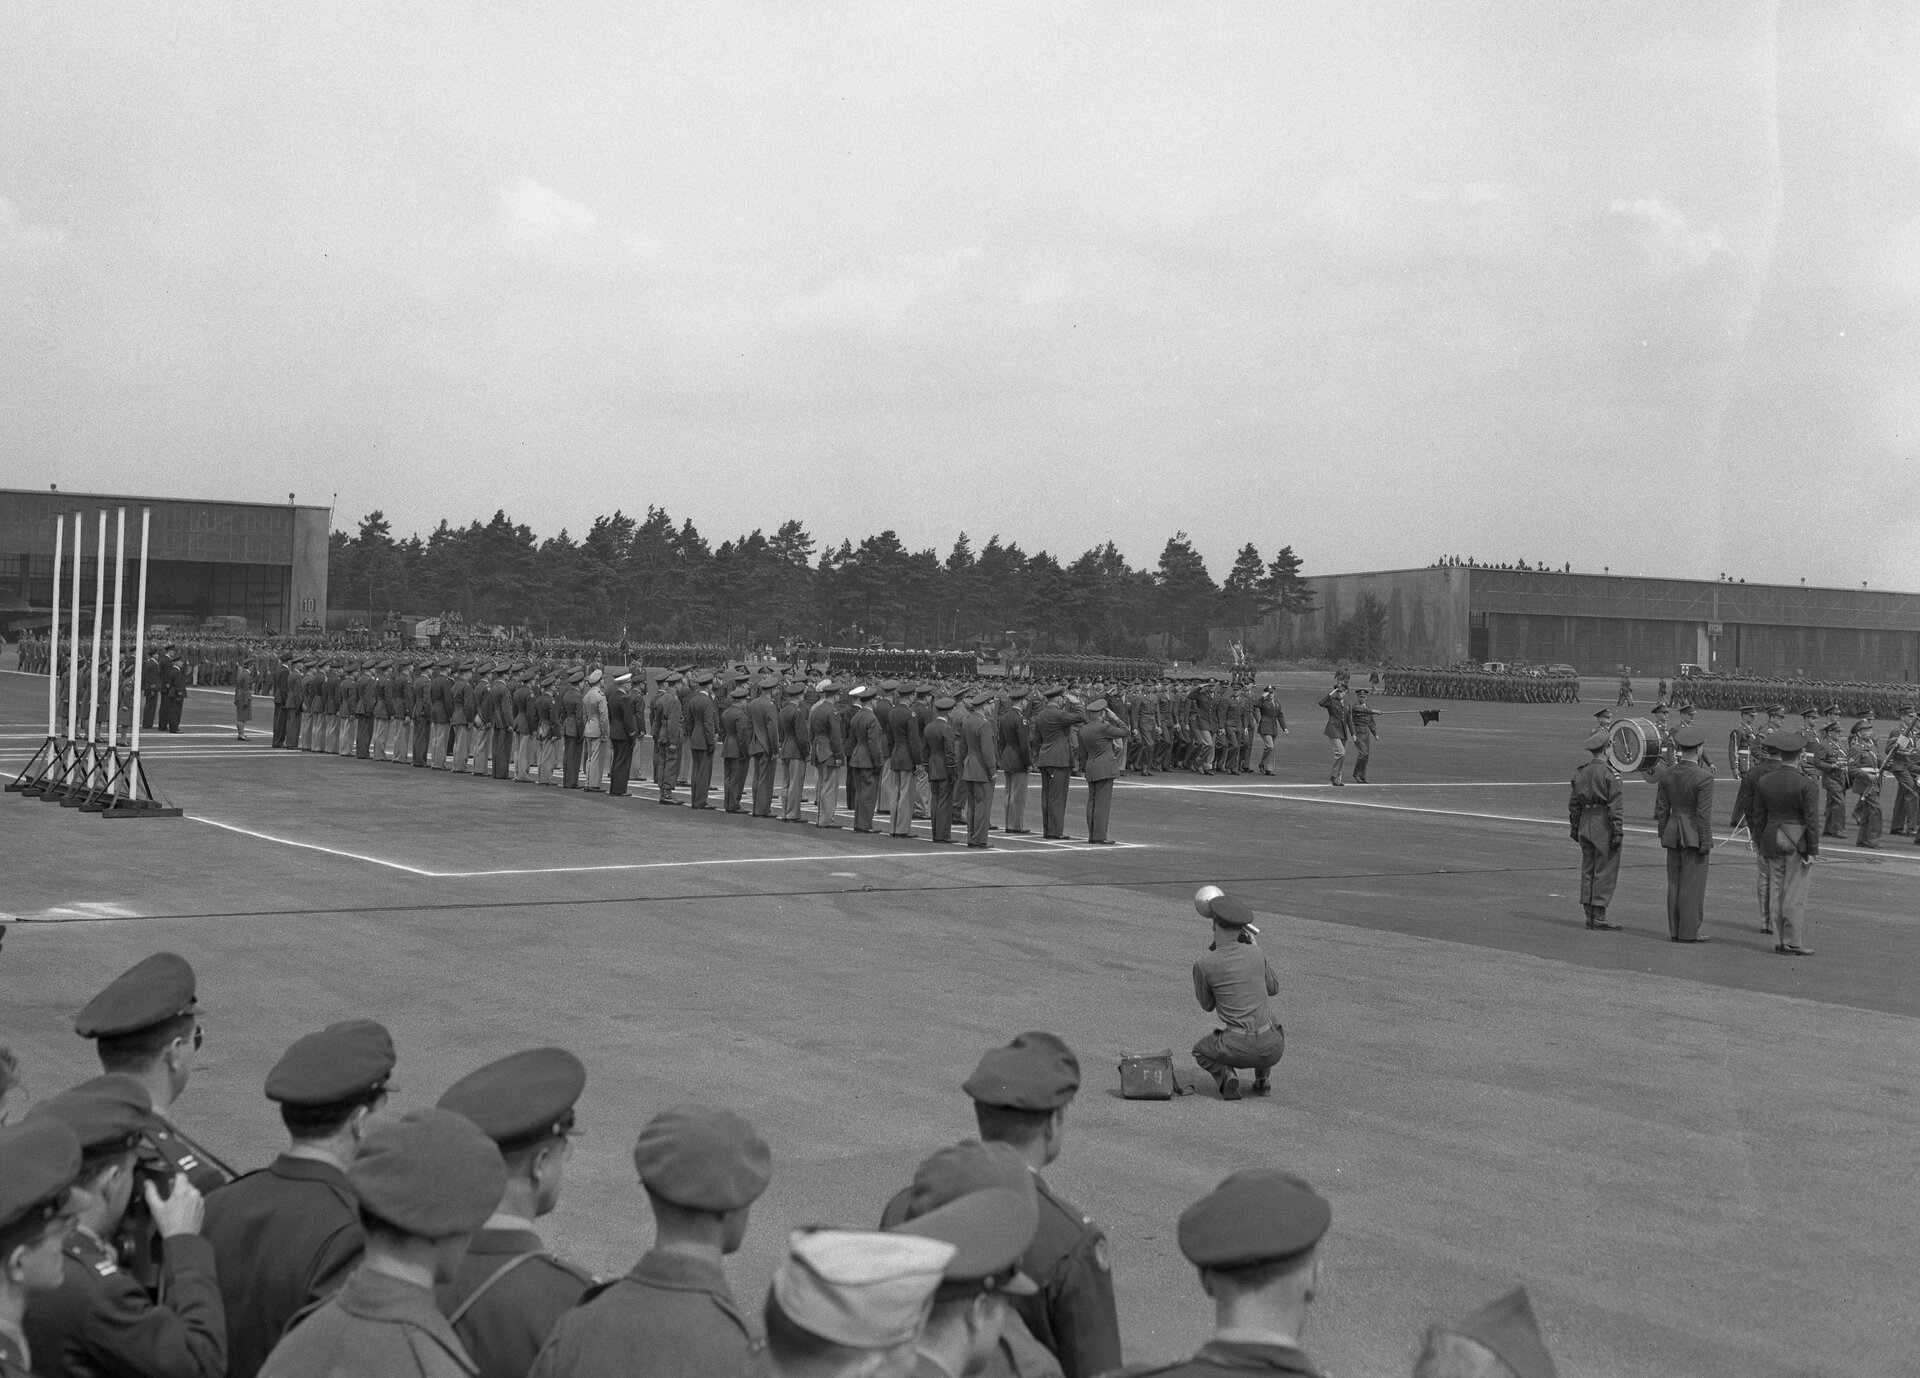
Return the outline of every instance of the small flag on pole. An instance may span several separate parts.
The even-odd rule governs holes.
[[[1436,709],[1424,709],[1419,711],[1422,726],[1437,723],[1440,719],[1442,710]]]

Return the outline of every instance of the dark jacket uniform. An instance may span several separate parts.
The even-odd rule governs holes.
[[[637,1371],[666,1376],[698,1375],[702,1378],[744,1378],[757,1370],[755,1338],[734,1299],[721,1269],[706,1260],[655,1250],[643,1256],[628,1275],[598,1289],[559,1322],[532,1369],[532,1378],[622,1378]]]
[[[63,1284],[56,1290],[31,1297],[24,1326],[39,1378],[222,1378],[226,1365],[226,1327],[212,1247],[198,1236],[176,1236],[164,1242],[161,1277],[168,1303],[157,1306],[137,1280],[118,1265],[111,1250],[89,1233],[77,1229],[65,1247]]]
[[[316,1159],[282,1155],[265,1169],[249,1174],[208,1197],[202,1235],[214,1249],[226,1312],[228,1343],[227,1378],[253,1378],[295,1313],[337,1290],[362,1256],[365,1243],[355,1195],[341,1169]]]
[[[1205,1345],[1190,1358],[1173,1364],[1154,1366],[1130,1366],[1125,1371],[1125,1378],[1225,1378],[1229,1375],[1272,1375],[1276,1378],[1320,1378],[1320,1371],[1302,1349],[1290,1345],[1214,1340]]]
[[[440,1309],[450,1317],[490,1279],[494,1279],[452,1325],[483,1378],[524,1378],[561,1317],[569,1313],[593,1284],[591,1274],[546,1253],[539,1235],[518,1229],[485,1228],[475,1234],[453,1281],[435,1289]]]
[[[337,1293],[289,1331],[261,1371],[266,1378],[329,1378],[345,1374],[377,1374],[384,1378],[470,1378],[475,1372],[471,1359],[425,1289],[362,1267],[355,1270]]]

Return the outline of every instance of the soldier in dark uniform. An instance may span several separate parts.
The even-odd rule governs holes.
[[[1414,1369],[1415,1378],[1454,1374],[1511,1374],[1515,1378],[1554,1378],[1556,1370],[1536,1320],[1525,1287],[1518,1287],[1460,1320],[1430,1327]]]
[[[577,668],[566,674],[564,686],[559,688],[555,699],[561,747],[562,789],[579,789],[581,768],[584,757],[584,684],[586,677],[585,671]]]
[[[984,1055],[963,1087],[973,1102],[981,1140],[1005,1144],[1021,1155],[1032,1172],[1041,1212],[1037,1231],[1021,1262],[1021,1271],[1040,1287],[1038,1295],[1017,1299],[1015,1306],[1033,1337],[1056,1356],[1067,1378],[1089,1378],[1119,1366],[1122,1360],[1108,1241],[1098,1225],[1053,1192],[1039,1170],[1057,1158],[1063,1144],[1065,1111],[1080,1087],[1080,1070],[1076,1056],[1057,1035],[1031,1030]],[[889,1218],[904,1215],[904,1204],[888,1204]]]
[[[1005,796],[1004,831],[1011,835],[1027,835],[1032,831],[1023,826],[1033,747],[1032,731],[1017,697],[1002,704],[997,722],[998,736],[996,758],[1003,777]]]
[[[180,732],[182,714],[187,697],[187,683],[185,670],[179,661],[169,653],[163,664],[161,694],[160,729],[168,733],[176,734]]]
[[[226,1313],[228,1346],[227,1378],[253,1378],[295,1314],[334,1293],[361,1258],[366,1240],[346,1170],[373,1117],[385,1103],[396,1056],[388,1030],[371,1019],[342,1021],[295,1041],[268,1075],[264,1095],[278,1105],[291,1146],[265,1168],[249,1174],[209,1195],[202,1233],[214,1250]]]
[[[1594,733],[1585,743],[1590,759],[1573,773],[1569,803],[1570,836],[1581,848],[1581,899],[1588,929],[1618,930],[1620,925],[1607,921],[1606,912],[1617,884],[1624,833],[1624,795],[1617,775],[1604,757],[1611,736],[1603,729]]]
[[[0,1378],[31,1378],[34,1360],[22,1324],[30,1300],[59,1288],[64,1279],[64,1245],[72,1233],[78,1202],[70,1189],[81,1171],[82,1153],[78,1138],[61,1119],[43,1116],[24,1124],[0,1127]]]
[[[751,1207],[771,1181],[771,1150],[748,1122],[727,1110],[701,1105],[684,1105],[660,1113],[643,1129],[632,1155],[655,1221],[655,1243],[626,1276],[591,1290],[578,1307],[561,1319],[532,1369],[533,1378],[624,1378],[642,1357],[647,1371],[669,1374],[745,1374],[751,1371],[756,1349],[753,1332],[731,1292],[721,1264],[744,1243]]]
[[[226,1327],[212,1249],[198,1234],[204,1198],[183,1173],[172,1176],[165,1194],[135,1165],[154,1108],[145,1087],[132,1076],[111,1072],[59,1094],[36,1108],[33,1115],[61,1121],[73,1134],[82,1150],[76,1228],[65,1244],[62,1285],[30,1300],[23,1325],[38,1373],[46,1378],[91,1378],[95,1375],[156,1375],[160,1378],[223,1378],[226,1365]],[[111,1243],[134,1196],[138,1195],[164,1244],[157,1280],[161,1302],[121,1264]]]
[[[436,1287],[437,1300],[484,1378],[524,1378],[560,1318],[571,1311],[594,1281],[589,1273],[546,1252],[535,1222],[557,1206],[574,1135],[575,1105],[585,1085],[586,1072],[578,1057],[550,1046],[512,1054],[467,1075],[441,1096],[438,1105],[472,1119],[498,1146],[507,1167],[507,1188],[494,1214],[474,1236],[452,1279]]]
[[[1112,840],[1107,836],[1114,781],[1124,763],[1128,731],[1117,715],[1111,712],[1105,699],[1095,699],[1086,706],[1088,720],[1076,728],[1086,756],[1083,771],[1087,789],[1086,818],[1089,844],[1110,845]]]
[[[1074,727],[1086,720],[1085,712],[1063,686],[1053,685],[1041,691],[1048,704],[1036,716],[1033,724],[1034,754],[1041,773],[1043,825],[1043,838],[1064,840],[1069,780],[1072,764],[1071,734]]]
[[[852,784],[853,830],[857,833],[874,833],[873,821],[878,799],[878,777],[887,759],[884,741],[876,716],[868,702],[874,695],[874,689],[864,685],[855,687],[849,694],[856,705],[848,724],[847,762],[849,778]]]
[[[1355,690],[1355,699],[1350,711],[1351,715],[1355,755],[1351,778],[1357,783],[1367,783],[1367,770],[1373,743],[1379,732],[1377,714],[1368,701],[1368,689]]]
[[[643,733],[635,699],[630,691],[633,679],[631,671],[624,671],[614,678],[613,686],[607,697],[609,732],[611,743],[611,766],[608,790],[610,795],[627,796],[635,742]]]
[[[840,774],[844,763],[845,743],[844,730],[838,703],[840,688],[833,680],[821,680],[818,688],[820,697],[808,712],[807,732],[815,774],[816,827],[833,829],[841,826],[836,820]]]
[[[747,704],[750,731],[749,744],[749,769],[751,792],[751,812],[754,817],[772,818],[776,763],[779,758],[778,708],[771,693],[777,682],[771,673],[761,673],[754,682],[752,695]]]
[[[1317,1246],[1331,1222],[1331,1206],[1304,1181],[1280,1170],[1262,1168],[1236,1172],[1179,1217],[1177,1236],[1180,1250],[1199,1271],[1201,1287],[1214,1304],[1219,1334],[1190,1358],[1174,1364],[1129,1367],[1125,1378],[1230,1378],[1252,1374],[1284,1378],[1320,1378],[1320,1371],[1299,1344],[1306,1317],[1322,1285]]]
[[[723,810],[729,813],[745,813],[744,802],[749,781],[751,734],[751,723],[747,708],[748,690],[745,685],[735,685],[728,693],[728,702],[720,717],[723,782]]]
[[[718,716],[709,690],[714,678],[713,672],[702,670],[694,676],[692,691],[683,704],[685,748],[690,757],[691,807],[698,811],[715,807],[707,802],[713,775],[712,757],[719,735]]]
[[[105,988],[75,1016],[75,1033],[94,1040],[103,1070],[128,1074],[144,1086],[153,1112],[140,1148],[140,1170],[162,1180],[183,1173],[202,1195],[233,1180],[238,1175],[216,1156],[183,1133],[164,1113],[186,1088],[203,1038],[196,1013],[196,979],[190,963],[176,954],[161,952],[142,960]],[[122,1262],[143,1285],[152,1285],[161,1272],[161,1245],[138,1195],[126,1215],[120,1246]]]
[[[953,841],[952,830],[954,793],[961,783],[963,747],[951,717],[957,701],[950,696],[943,695],[932,702],[935,716],[922,732],[921,738],[930,787],[930,838],[934,843],[949,844]]]

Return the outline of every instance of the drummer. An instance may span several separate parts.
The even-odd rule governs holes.
[[[1673,731],[1668,721],[1668,710],[1665,702],[1657,702],[1651,710],[1651,719],[1658,733],[1657,749],[1647,753],[1641,768],[1650,781],[1672,764],[1674,758]]]

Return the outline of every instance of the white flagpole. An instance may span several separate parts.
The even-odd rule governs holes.
[[[121,679],[119,674],[122,634],[126,523],[124,506],[117,508],[116,543],[116,565],[114,587],[114,624],[112,642],[108,741],[111,749],[116,753],[119,745],[118,719]]]
[[[58,724],[58,684],[60,589],[64,548],[65,516],[59,513],[56,517],[56,546],[54,554],[49,639],[49,653],[47,659],[48,693],[48,735],[50,739],[59,737]]]
[[[134,667],[131,708],[130,753],[137,765],[143,708],[142,689],[144,666],[144,646],[147,591],[150,508],[143,508],[141,515],[141,535],[134,643]],[[135,782],[131,768],[128,774],[129,796],[133,793]]]
[[[97,745],[99,734],[100,680],[100,661],[103,633],[105,589],[105,555],[107,527],[107,511],[99,508],[96,544],[96,591],[89,680],[89,742]],[[100,769],[98,752],[90,755],[88,778],[91,785]]]
[[[74,541],[69,609],[73,630],[70,640],[69,673],[67,712],[67,736],[69,743],[77,745],[78,679],[80,645],[78,619],[81,597],[81,566],[84,536],[83,514],[76,511],[74,515]],[[72,774],[71,768],[62,783],[71,783]]]

